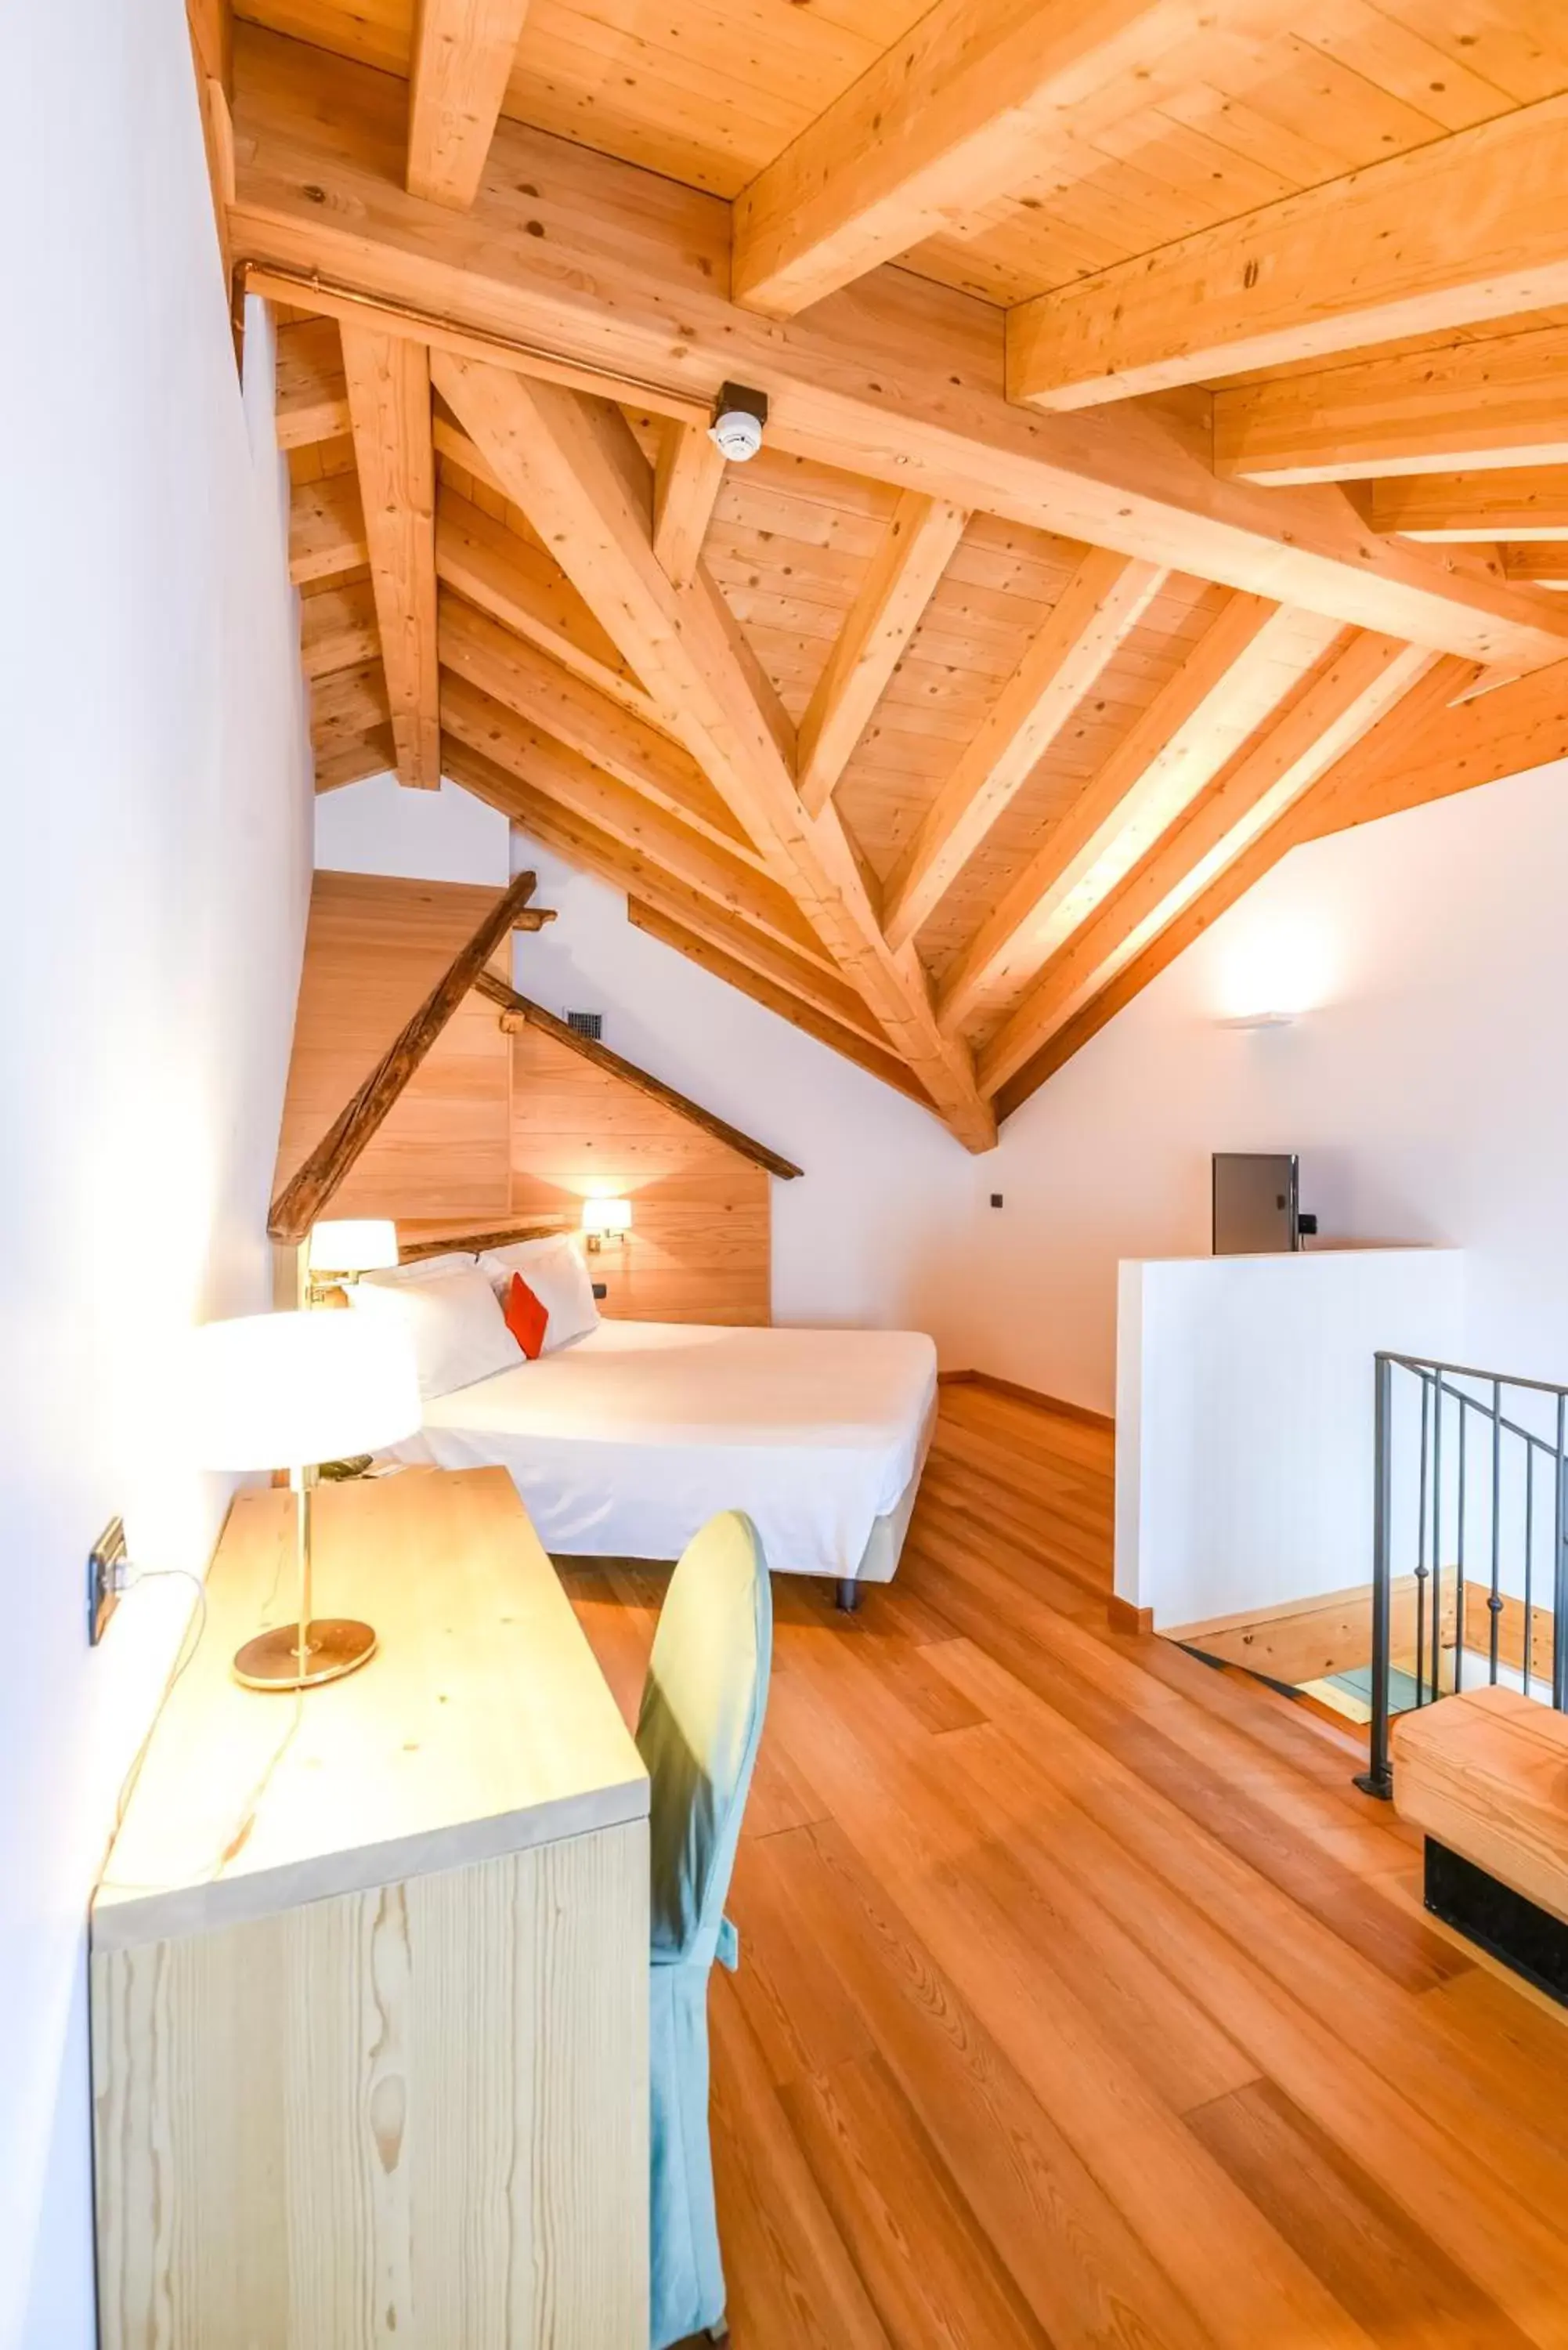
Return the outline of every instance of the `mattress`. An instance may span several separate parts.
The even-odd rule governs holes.
[[[396,1449],[400,1458],[452,1469],[500,1464],[512,1477],[545,1548],[557,1555],[671,1559],[715,1512],[738,1507],[754,1520],[773,1570],[852,1577],[866,1555],[874,1525],[903,1504],[921,1464],[935,1401],[937,1361],[933,1341],[918,1333],[761,1328],[607,1321],[579,1342],[427,1403],[421,1432]]]

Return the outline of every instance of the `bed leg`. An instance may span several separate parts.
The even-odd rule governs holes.
[[[855,1613],[858,1608],[860,1597],[860,1586],[857,1578],[842,1577],[837,1580],[836,1597],[836,1603],[838,1609],[846,1613]]]

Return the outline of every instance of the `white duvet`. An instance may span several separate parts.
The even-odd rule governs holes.
[[[915,1333],[761,1328],[606,1321],[581,1341],[426,1403],[422,1432],[397,1449],[400,1458],[453,1469],[498,1464],[509,1471],[547,1551],[670,1560],[716,1511],[739,1507],[755,1521],[774,1571],[854,1575],[876,1519],[894,1508],[917,1471],[936,1388],[937,1353],[929,1337]]]

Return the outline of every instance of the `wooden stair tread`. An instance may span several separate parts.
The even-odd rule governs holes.
[[[1568,1923],[1568,1717],[1500,1686],[1459,1693],[1399,1720],[1394,1733],[1395,1806],[1407,1820]]]

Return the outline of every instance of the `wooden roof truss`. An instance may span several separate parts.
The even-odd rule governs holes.
[[[625,888],[633,921],[930,1107],[971,1148],[1295,842],[1568,752],[1568,23],[1548,0],[1324,0],[1307,31],[1282,0],[867,0],[853,29],[774,0],[727,12],[671,0],[657,29],[626,0],[391,0],[352,13],[332,0],[192,1],[192,32],[223,236],[238,280],[280,306],[277,424],[294,480],[290,548],[321,790],[390,766],[413,788],[451,775],[568,858]],[[723,465],[703,428],[725,380],[767,392],[765,449],[748,467]]]

